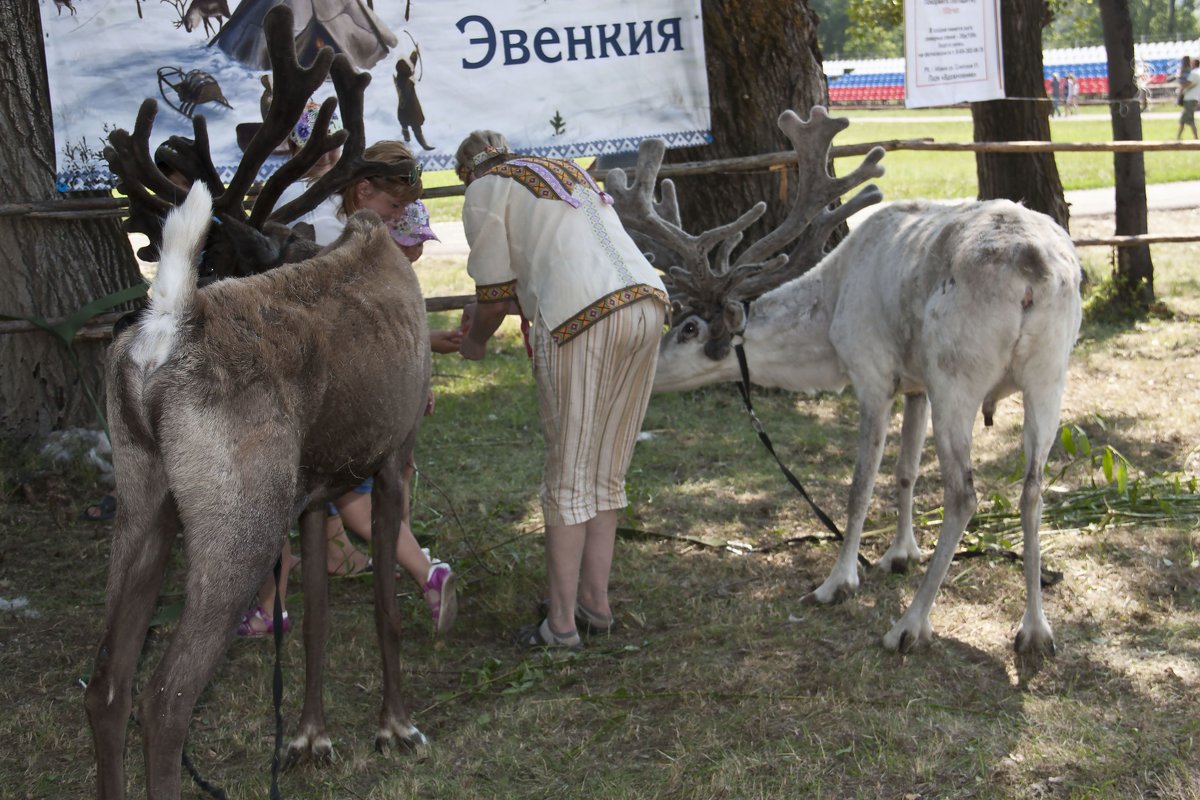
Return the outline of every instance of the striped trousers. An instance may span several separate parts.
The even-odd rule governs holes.
[[[585,523],[601,512],[627,506],[624,482],[651,393],[659,344],[665,319],[665,308],[655,300],[644,300],[619,309],[560,346],[552,341],[544,321],[535,326],[533,365],[545,444],[545,466],[540,496],[546,525],[562,526]]]

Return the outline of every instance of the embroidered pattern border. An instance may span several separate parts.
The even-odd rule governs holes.
[[[657,299],[666,305],[669,304],[667,295],[659,289],[643,284],[637,284],[619,289],[593,302],[551,331],[551,338],[557,345],[561,346],[613,312],[636,302],[647,299]]]
[[[535,157],[519,157],[500,164],[489,170],[488,174],[506,177],[514,180],[540,199],[561,200],[578,209],[579,202],[574,195],[577,186],[589,188],[607,204],[612,204],[612,198],[600,189],[593,179],[573,162]]]
[[[476,298],[478,303],[485,304],[504,302],[516,299],[516,279],[505,283],[476,286]]]

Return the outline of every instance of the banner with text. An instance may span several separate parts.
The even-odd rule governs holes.
[[[905,0],[905,105],[910,108],[938,106],[997,99],[1005,97],[1000,31],[999,0]]]
[[[504,132],[514,150],[540,155],[574,157],[633,151],[643,138],[660,137],[671,147],[698,145],[712,141],[699,0],[492,0],[485,4],[463,0],[416,3],[398,0],[246,0],[86,0],[73,3],[41,3],[60,190],[108,187],[113,180],[101,155],[109,131],[118,128],[132,130],[139,105],[148,96],[160,100],[151,146],[173,135],[192,136],[191,114],[207,119],[214,163],[227,181],[241,156],[236,129],[259,122],[263,77],[270,73],[261,22],[271,7],[285,3],[293,9],[296,49],[303,63],[322,45],[329,45],[373,76],[363,102],[367,141],[405,138],[427,170],[452,167],[455,148],[470,131],[483,128]],[[282,161],[275,157],[258,176],[262,179]],[[313,99],[335,95],[330,82]]]

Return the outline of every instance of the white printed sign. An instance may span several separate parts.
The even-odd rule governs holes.
[[[997,99],[1005,97],[1000,36],[999,0],[905,0],[906,65],[905,104],[909,108],[937,106]]]
[[[699,0],[491,0],[484,4],[462,0],[373,0],[176,0],[75,0],[72,14],[51,3],[41,3],[60,190],[108,187],[112,179],[100,154],[109,130],[132,130],[138,107],[146,96],[160,101],[151,146],[172,135],[193,136],[189,112],[206,117],[215,165],[227,180],[241,156],[235,128],[260,121],[261,77],[268,73],[261,23],[268,9],[283,2],[293,8],[295,43],[302,62],[323,44],[347,54],[355,66],[373,76],[363,102],[367,141],[406,138],[426,170],[451,168],[456,147],[470,131],[483,128],[504,132],[514,149],[531,154],[572,157],[636,150],[642,138],[661,137],[673,148],[712,141]],[[415,94],[417,114],[406,113],[399,95],[403,86]],[[232,14],[223,20],[215,13],[228,3]],[[314,98],[333,96],[331,83]],[[266,165],[260,179],[279,165],[277,160]]]

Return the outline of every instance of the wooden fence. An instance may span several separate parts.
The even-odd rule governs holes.
[[[876,146],[892,152],[901,150],[1006,153],[1069,152],[1126,152],[1200,151],[1200,141],[1115,141],[1100,143],[1070,143],[1035,141],[939,143],[930,139],[892,140],[830,147],[832,158],[863,156]],[[46,201],[0,204],[0,216],[16,216],[37,219],[93,219],[125,216],[128,203],[124,198],[102,197],[98,198],[66,198]],[[749,172],[783,168],[795,164],[798,158],[792,150],[752,156],[662,165],[659,178],[721,173]],[[1078,247],[1097,246],[1117,247],[1171,243],[1187,243],[1200,241],[1200,235],[1145,235],[1074,239]],[[125,312],[111,312],[96,316],[77,333],[77,339],[105,339],[111,335],[111,325]],[[427,311],[459,310],[474,297],[468,295],[426,298]],[[25,321],[0,321],[0,334],[36,332],[43,329]],[[466,188],[461,185],[427,188],[423,197],[434,198],[461,196]],[[597,170],[593,175],[601,182],[606,178],[608,170]],[[61,321],[52,319],[51,325]]]

